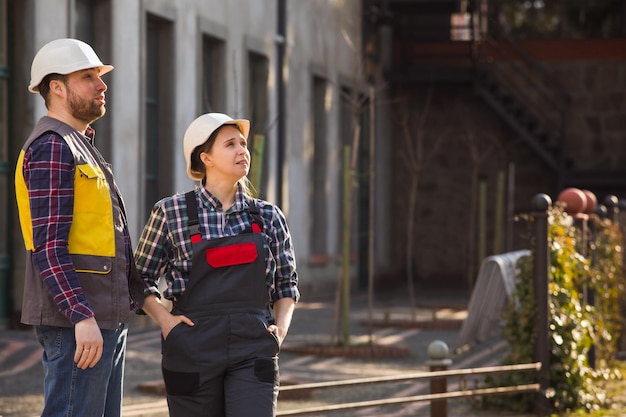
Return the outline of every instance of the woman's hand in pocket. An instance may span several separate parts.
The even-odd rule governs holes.
[[[193,321],[186,316],[182,315],[174,315],[170,314],[168,320],[162,320],[160,324],[161,331],[164,339],[166,339],[173,328],[177,326],[178,324],[183,323],[189,326],[194,326]]]

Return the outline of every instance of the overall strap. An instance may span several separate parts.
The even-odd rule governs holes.
[[[198,208],[196,200],[195,191],[191,190],[185,194],[185,198],[187,207],[188,222],[188,226],[190,230],[190,235],[192,243],[197,243],[201,241],[201,237],[198,214]],[[252,232],[259,233],[263,231],[263,220],[260,214],[260,211],[256,203],[256,199],[251,199],[249,202],[249,206],[248,210],[252,220]]]
[[[263,228],[263,221],[261,216],[260,211],[256,203],[256,199],[249,199],[249,206],[248,210],[252,220],[251,228],[252,226],[252,232],[257,233],[262,232]]]
[[[190,230],[190,235],[192,243],[197,243],[201,241],[201,237],[199,225],[198,212],[198,208],[195,193],[195,189],[185,193],[185,197],[187,208],[188,222],[188,226]]]
[[[248,211],[251,217],[252,221],[251,227],[253,233],[262,233],[263,229],[264,222],[257,204],[257,199],[251,198],[248,201]],[[268,303],[265,311],[267,320],[269,325],[275,324],[275,320],[272,309]]]

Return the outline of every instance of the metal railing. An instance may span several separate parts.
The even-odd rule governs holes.
[[[560,184],[562,184],[566,175],[568,127],[571,98],[559,79],[549,72],[538,62],[516,41],[508,37],[494,38],[485,33],[475,43],[476,53],[477,83],[482,93],[495,100],[492,105],[502,107],[504,111],[503,116],[509,123],[519,127],[523,138],[529,135],[527,139],[531,146],[558,175]]]
[[[501,30],[500,22],[488,14],[488,8],[477,6],[472,18],[477,21],[471,23],[473,44],[473,56],[476,72],[476,84],[481,95],[530,146],[558,176],[558,191],[563,187],[569,167],[567,143],[571,97],[558,76],[549,71],[522,46],[519,41]]]
[[[468,389],[466,378],[470,376],[534,371],[539,372],[541,368],[541,362],[532,363],[453,370],[441,369],[443,366],[436,364],[440,361],[430,361],[431,371],[379,377],[373,377],[292,385],[281,387],[280,392],[303,390],[325,389],[373,384],[414,381],[422,379],[430,379],[430,393],[412,396],[336,404],[289,410],[278,411],[277,416],[290,416],[374,407],[418,402],[431,401],[431,417],[447,417],[447,399],[529,392],[538,392],[540,387],[538,383],[496,387]],[[459,377],[459,391],[447,391],[448,378]]]

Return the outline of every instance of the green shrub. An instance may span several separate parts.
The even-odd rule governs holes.
[[[601,388],[600,381],[619,376],[612,368],[621,329],[620,301],[624,298],[624,289],[622,263],[622,231],[609,220],[602,220],[592,217],[584,228],[582,221],[575,221],[558,206],[548,210],[550,263],[549,268],[549,338],[550,352],[549,387],[546,393],[552,408],[555,412],[578,410],[590,411],[608,406],[610,401]],[[503,364],[529,363],[534,361],[535,327],[537,316],[534,299],[534,261],[533,255],[518,260],[519,273],[514,297],[504,315],[506,320],[504,336],[510,345],[510,353]],[[482,407],[498,407],[527,412],[533,410],[537,393],[508,395],[503,397],[484,397],[481,401]],[[529,374],[509,374],[487,379],[485,383],[489,386],[526,384],[536,382],[536,377]],[[530,227],[535,219],[529,216],[524,216]],[[590,363],[590,357],[595,357],[594,363]]]

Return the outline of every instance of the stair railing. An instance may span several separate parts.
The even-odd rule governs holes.
[[[559,80],[547,71],[516,41],[508,37],[494,38],[486,34],[481,34],[475,41],[475,58],[477,82],[480,88],[484,88],[486,83],[493,83],[493,93],[497,95],[502,105],[511,104],[507,111],[527,128],[529,136],[547,151],[543,156],[551,167],[558,173],[560,190],[564,182],[567,168],[567,131],[569,108],[571,98]]]

